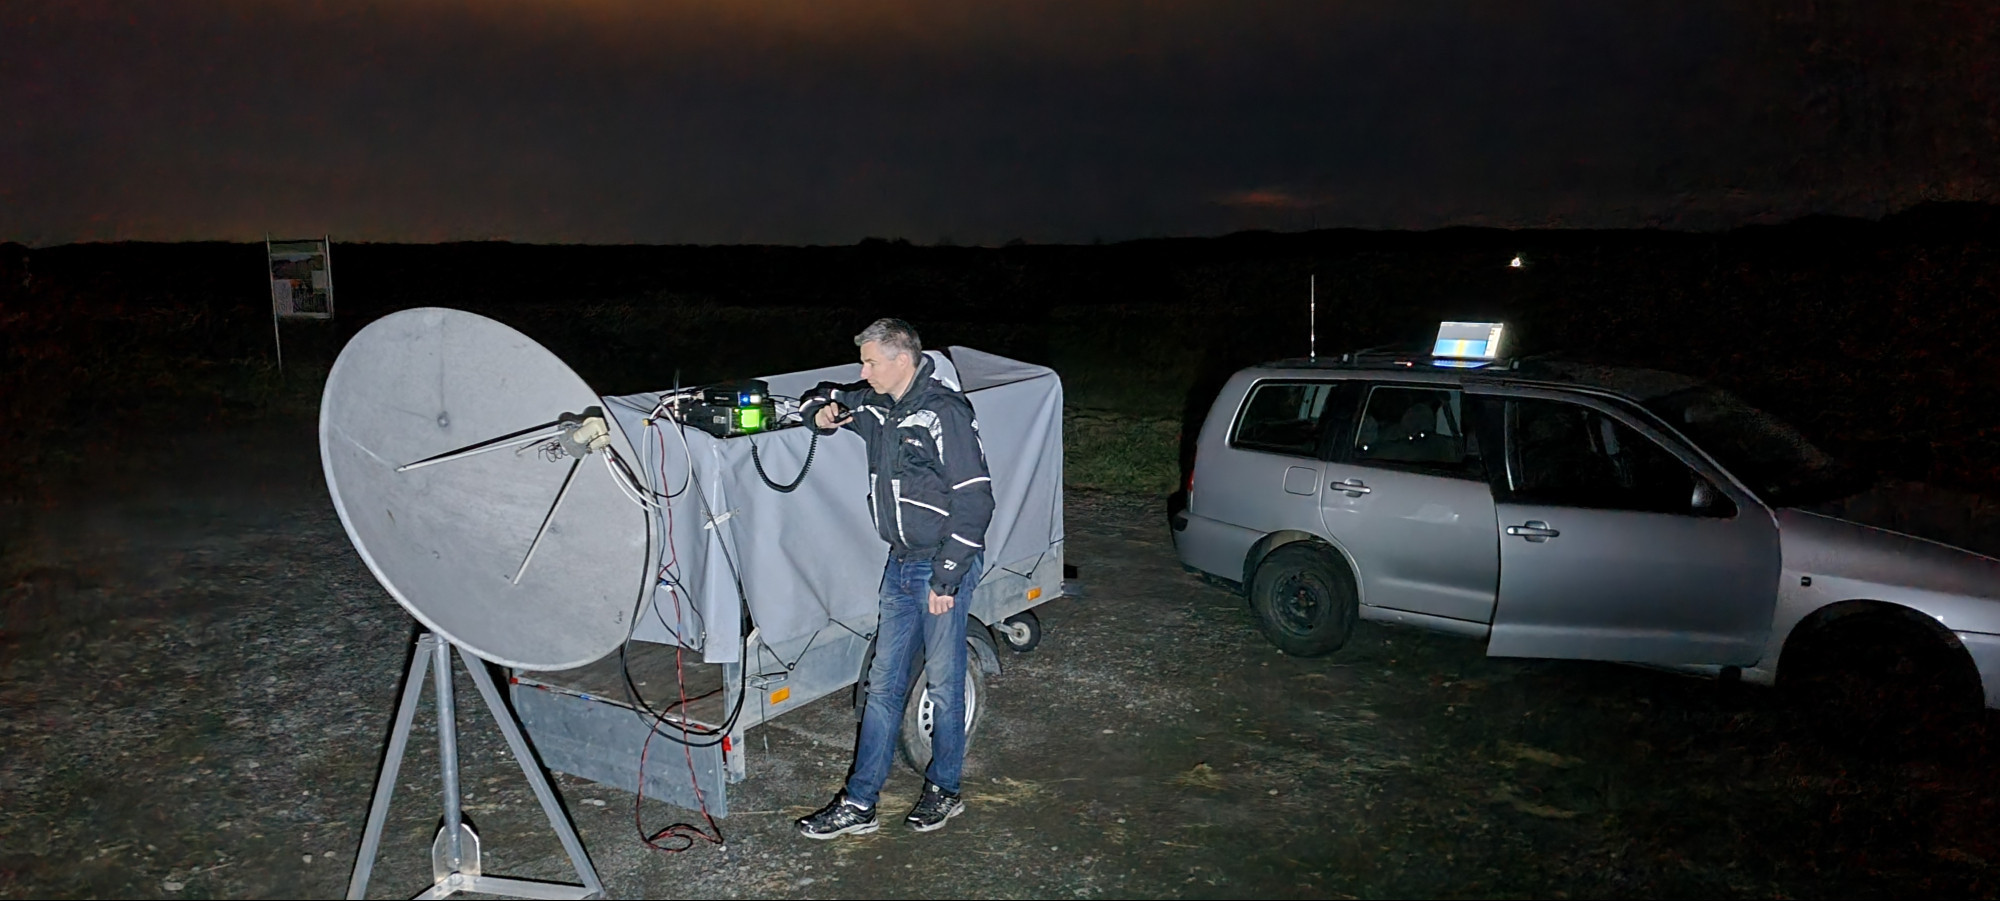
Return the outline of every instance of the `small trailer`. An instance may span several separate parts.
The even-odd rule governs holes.
[[[783,427],[801,395],[820,383],[856,381],[858,363],[757,379],[776,404],[746,395],[746,409],[766,410],[713,435],[661,410],[674,391],[603,398],[604,407],[635,445],[634,482],[648,488],[659,557],[657,576],[622,651],[583,667],[553,672],[510,669],[511,702],[544,765],[553,770],[724,817],[728,812],[727,785],[747,779],[748,730],[830,695],[858,701],[872,656],[879,584],[887,546],[877,535],[867,507],[867,462],[862,440],[848,432],[820,438],[806,427]],[[975,408],[997,504],[986,538],[984,574],[970,601],[966,695],[969,748],[984,715],[986,677],[1001,672],[999,645],[1026,652],[1041,639],[1034,607],[1076,590],[1064,558],[1061,382],[1053,370],[962,347],[929,352],[939,377],[962,389]],[[903,721],[902,757],[919,771],[928,762],[932,707],[919,668]]]

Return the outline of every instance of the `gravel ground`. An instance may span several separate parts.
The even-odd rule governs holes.
[[[1043,605],[1043,646],[1004,660],[966,770],[970,810],[943,831],[919,836],[893,824],[873,835],[819,844],[792,835],[788,820],[825,801],[845,773],[853,739],[852,713],[836,695],[749,733],[749,780],[732,787],[723,843],[660,854],[638,841],[635,812],[650,831],[697,814],[566,776],[554,780],[612,896],[819,897],[1905,896],[1995,894],[2000,786],[1983,748],[1862,760],[1814,741],[1768,693],[1610,665],[1487,659],[1478,643],[1363,624],[1347,649],[1312,661],[1281,657],[1256,633],[1240,598],[1184,575],[1174,563],[1158,500],[1072,493],[1069,502],[1070,555],[1089,593]],[[288,420],[157,443],[141,462],[78,487],[62,502],[13,511],[5,526],[5,637],[0,639],[0,897],[337,897],[348,882],[414,628],[354,555],[325,496],[310,422]],[[567,880],[568,863],[470,682],[460,674],[460,739],[467,812],[481,834],[487,873]],[[420,715],[370,894],[404,897],[424,888],[438,811],[435,732]],[[899,770],[884,799],[890,813],[913,801],[919,777]]]

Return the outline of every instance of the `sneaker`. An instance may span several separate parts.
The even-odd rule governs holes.
[[[876,831],[879,827],[875,811],[853,804],[842,791],[827,806],[812,814],[796,821],[797,830],[805,837],[824,840],[850,834],[863,834]]]
[[[938,786],[927,781],[919,799],[906,818],[906,822],[917,832],[927,832],[942,828],[948,819],[964,812],[965,806],[959,794],[947,792]]]

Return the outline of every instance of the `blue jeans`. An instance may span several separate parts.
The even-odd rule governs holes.
[[[981,557],[975,556],[968,565],[950,611],[932,616],[928,606],[932,561],[888,559],[878,595],[880,618],[853,772],[846,785],[847,798],[873,809],[892,765],[911,678],[911,668],[921,641],[926,685],[934,706],[932,757],[925,772],[928,780],[949,792],[959,792],[965,748],[964,682],[967,665],[967,610],[981,573]]]

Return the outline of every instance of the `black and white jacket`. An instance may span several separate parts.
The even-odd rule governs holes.
[[[956,384],[946,381],[929,354],[923,354],[911,386],[900,401],[865,387],[811,393],[801,404],[801,414],[809,428],[829,396],[854,414],[846,427],[861,435],[869,448],[869,504],[878,532],[898,558],[931,558],[934,563],[929,587],[938,594],[955,596],[969,560],[984,549],[985,535],[994,507],[991,482],[972,405]]]

